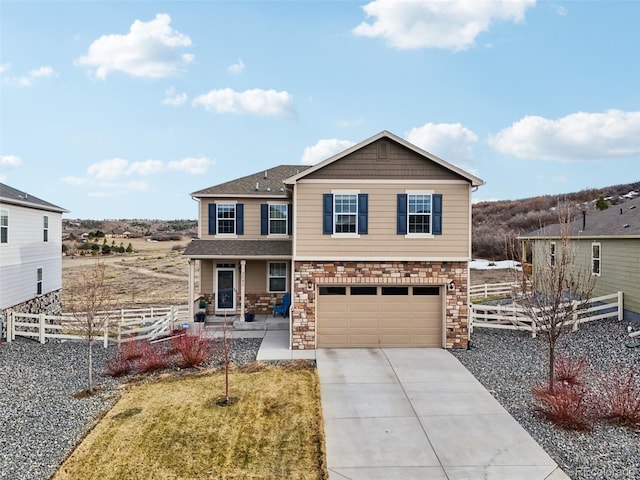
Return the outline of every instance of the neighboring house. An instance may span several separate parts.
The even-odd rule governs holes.
[[[569,225],[570,242],[576,254],[576,264],[581,267],[586,265],[597,278],[594,296],[600,296],[622,291],[624,296],[624,308],[631,312],[640,313],[640,196],[624,203],[610,206],[607,210],[585,212]],[[527,262],[527,255],[532,256],[533,276],[542,263],[541,258],[535,259],[536,255],[555,255],[556,245],[560,238],[560,224],[545,227],[518,237],[522,244],[523,262]]]
[[[210,302],[211,314],[242,313],[249,310],[268,315],[287,291],[291,294],[290,341],[292,349],[345,346],[400,346],[467,347],[468,338],[468,310],[469,262],[471,255],[471,192],[484,181],[390,133],[384,131],[314,166],[283,165],[192,193],[199,204],[199,239],[191,241],[184,253],[191,263],[189,284],[192,300],[204,295]],[[197,293],[195,261],[200,264]]]
[[[0,184],[0,310],[5,326],[6,322],[5,313],[9,308],[18,312],[60,314],[60,294],[62,286],[62,216],[67,210],[4,184]]]

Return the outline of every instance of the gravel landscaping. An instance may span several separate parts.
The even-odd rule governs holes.
[[[557,428],[537,415],[532,408],[532,387],[546,384],[548,345],[542,338],[532,339],[529,332],[475,328],[472,337],[472,347],[468,350],[451,351],[479,381],[490,391],[509,412],[534,438],[573,480],[628,480],[640,478],[640,431],[597,422],[591,432],[569,431]],[[629,340],[626,331],[627,322],[605,320],[582,325],[577,332],[570,332],[560,339],[556,355],[564,355],[572,359],[587,358],[585,377],[589,385],[594,386],[593,376],[598,373],[611,374],[615,368],[640,370],[640,348],[627,348],[624,342]]]
[[[86,389],[87,370],[86,345],[81,342],[49,343],[42,345],[30,340],[18,340],[10,344],[0,343],[0,450],[0,480],[43,480],[49,478],[96,421],[115,403],[119,395],[115,387],[130,377],[115,379],[107,375],[105,367],[106,360],[115,347],[105,349],[98,345],[94,346],[94,385],[99,388],[98,394],[78,399],[73,395]],[[233,339],[230,353],[233,363],[239,364],[255,360],[262,339]]]

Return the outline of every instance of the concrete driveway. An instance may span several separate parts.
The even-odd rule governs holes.
[[[402,348],[373,348],[369,349],[320,349],[315,352],[321,387],[321,397],[326,438],[327,462],[331,480],[421,479],[466,480],[485,478],[496,480],[552,480],[569,479],[551,458],[454,356],[442,349]]]

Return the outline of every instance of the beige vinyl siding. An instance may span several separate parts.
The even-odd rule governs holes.
[[[409,259],[442,258],[467,258],[470,254],[469,236],[470,221],[470,189],[467,183],[446,183],[436,184],[414,183],[374,183],[360,182],[338,183],[328,181],[327,183],[308,183],[303,180],[297,184],[295,225],[296,233],[296,256],[307,258],[347,258],[394,258],[401,257]],[[443,234],[425,238],[409,238],[397,234],[397,195],[408,191],[430,191],[443,196]],[[344,238],[323,234],[322,222],[323,216],[322,205],[323,194],[332,192],[332,190],[345,190],[368,194],[368,234],[361,235],[357,238]]]
[[[217,262],[210,260],[202,260],[200,263],[200,293],[212,293],[214,286],[214,269]]]
[[[263,260],[259,260],[255,261],[247,261],[245,279],[245,288],[246,292],[255,293],[267,291],[267,281],[266,277],[267,273],[267,261]]]
[[[200,210],[199,214],[201,229],[201,239],[212,239],[216,237],[208,234],[209,230],[209,204],[214,203],[218,204],[223,203],[242,203],[244,206],[244,234],[237,237],[248,240],[253,239],[258,239],[275,238],[261,235],[261,230],[260,205],[270,203],[278,203],[287,205],[292,202],[285,200],[276,200],[264,198],[260,199],[244,198],[220,199],[202,198],[200,204]],[[286,238],[288,237],[280,235],[279,238]]]

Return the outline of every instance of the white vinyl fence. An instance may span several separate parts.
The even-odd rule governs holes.
[[[470,333],[477,327],[487,328],[521,330],[531,331],[533,337],[535,337],[540,327],[528,317],[522,307],[514,303],[507,305],[496,305],[474,304],[470,306],[471,311],[470,324]],[[576,330],[579,324],[606,318],[615,318],[623,321],[623,291],[591,299],[589,302],[573,301],[566,305],[571,307],[572,318],[568,323]]]
[[[481,297],[484,298],[498,296],[508,296],[515,292],[519,294],[522,290],[522,284],[518,282],[509,282],[505,283],[499,283],[475,285],[471,285],[469,289],[470,298],[477,298]]]
[[[98,312],[98,319],[94,322],[94,326],[102,326],[102,328],[95,328],[92,334],[95,341],[102,342],[106,349],[110,341],[118,344],[132,340],[153,339],[167,335],[173,330],[175,325],[188,321],[188,306],[177,306],[135,309],[124,309],[112,311]],[[15,340],[16,336],[35,338],[41,343],[45,343],[47,339],[84,340],[87,336],[88,326],[86,322],[79,321],[69,314],[54,316],[42,314],[29,314],[10,311],[7,316],[7,343]]]

